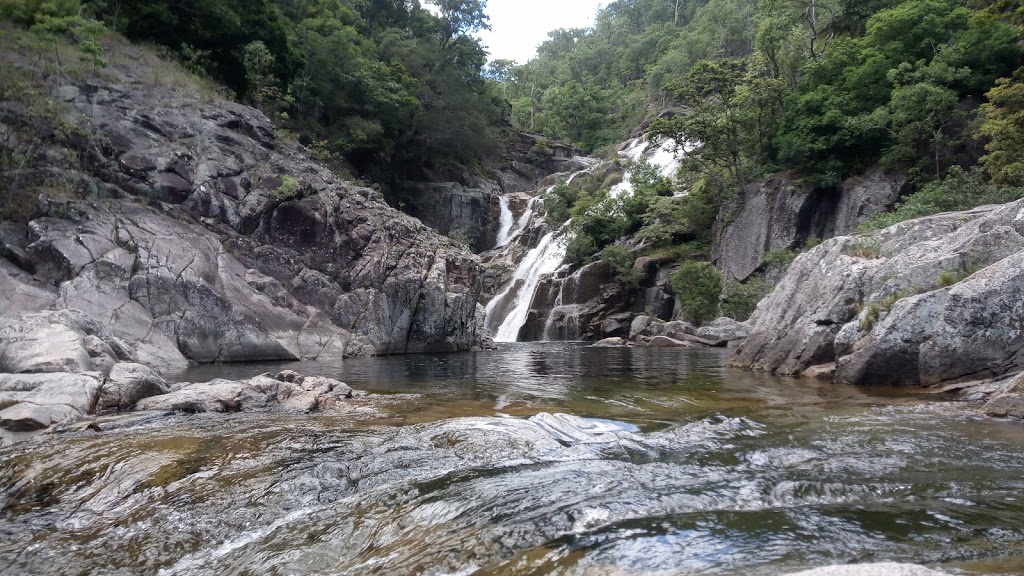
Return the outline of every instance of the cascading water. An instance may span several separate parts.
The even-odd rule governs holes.
[[[514,223],[513,219],[513,215],[509,204],[509,200],[507,196],[499,196],[500,212],[500,227],[496,243],[495,248],[500,248],[506,245],[511,239],[513,235],[512,228]]]
[[[554,273],[560,266],[565,254],[564,232],[557,231],[546,234],[537,246],[529,251],[518,265],[511,280],[485,307],[485,326],[490,328],[496,342],[515,342],[528,317],[538,286],[544,276]],[[646,157],[664,177],[673,178],[679,167],[679,160],[676,156],[678,147],[673,140],[659,140],[652,149],[644,136],[629,142],[620,152],[621,157],[634,161]],[[579,306],[574,297],[565,298],[563,283],[554,307],[545,322],[542,337],[547,340],[579,337]],[[538,199],[534,198],[513,229],[506,198],[502,198],[501,230],[498,236],[498,248],[506,246],[527,227],[533,215],[534,204]],[[626,170],[622,182],[611,189],[612,197],[630,196],[633,192],[630,170]],[[602,163],[594,161],[586,168],[571,174],[564,183],[568,184],[581,175],[589,173]],[[565,319],[565,334],[555,334],[553,319],[556,314]]]
[[[510,310],[494,333],[494,340],[498,342],[516,342],[520,330],[525,323],[538,285],[544,275],[551,274],[559,268],[565,255],[565,245],[558,230],[545,235],[536,247],[530,250],[516,269],[513,277],[504,290],[493,298],[486,307],[485,322],[489,326],[496,313],[505,310]]]

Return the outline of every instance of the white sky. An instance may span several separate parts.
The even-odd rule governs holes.
[[[491,31],[485,31],[478,35],[490,54],[489,59],[511,59],[523,64],[535,55],[537,46],[547,39],[548,32],[561,28],[578,28],[592,26],[598,6],[608,1],[596,0],[488,0],[486,11],[490,19]],[[422,4],[428,8],[432,8],[427,1]]]

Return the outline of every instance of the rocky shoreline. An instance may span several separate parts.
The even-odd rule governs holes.
[[[734,367],[783,375],[824,378],[845,384],[920,387],[929,391],[952,393],[973,401],[988,401],[983,411],[997,416],[1024,416],[1024,401],[1020,373],[1024,366],[1024,231],[1024,200],[903,222],[872,234],[834,237],[797,258],[776,289],[760,303],[750,322],[753,328],[731,362]]]
[[[148,420],[148,416],[175,413],[242,412],[273,410],[301,414],[337,412],[347,409],[345,402],[357,394],[343,382],[322,376],[305,376],[291,370],[263,374],[244,380],[217,379],[200,383],[181,382],[169,384],[151,368],[141,364],[121,362],[114,365],[106,376],[99,372],[59,372],[16,374],[0,374],[0,446],[28,438],[46,430],[57,430],[88,421],[86,428],[101,432],[100,419],[118,414],[135,421]]]

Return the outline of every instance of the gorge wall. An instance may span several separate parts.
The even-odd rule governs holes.
[[[51,80],[37,97],[51,99],[71,133],[48,135],[16,177],[36,197],[28,223],[4,222],[0,229],[0,317],[0,373],[102,368],[101,355],[133,358],[164,370],[180,369],[188,362],[279,360],[349,355],[468,350],[479,342],[474,317],[482,273],[476,256],[416,220],[388,207],[378,192],[340,179],[253,108],[221,100],[187,81],[159,82],[138,66],[114,66],[99,80]],[[21,130],[32,125],[24,104],[6,101],[0,108],[0,121],[16,135],[6,145],[20,147],[33,136]],[[124,48],[142,60],[141,48]],[[63,336],[55,342],[48,336],[55,331]]]

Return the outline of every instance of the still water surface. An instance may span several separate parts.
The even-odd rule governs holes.
[[[0,574],[350,574],[609,575],[730,574],[773,575],[825,565],[893,561],[922,564],[955,574],[1024,574],[1024,425],[977,417],[967,406],[886,390],[869,390],[745,373],[723,368],[725,352],[642,349],[597,349],[568,344],[515,344],[490,353],[357,359],[336,365],[301,363],[286,366],[304,373],[335,376],[370,394],[352,401],[351,411],[342,415],[220,414],[171,416],[120,430],[70,433],[0,449]],[[281,365],[205,366],[179,376],[190,381],[251,376]]]

